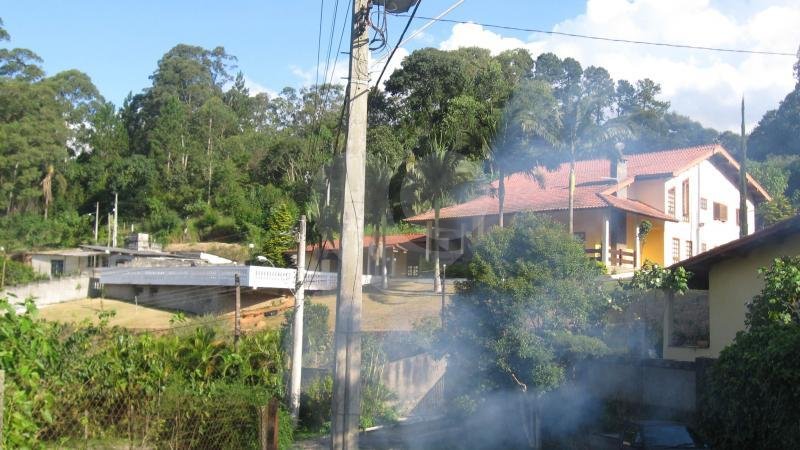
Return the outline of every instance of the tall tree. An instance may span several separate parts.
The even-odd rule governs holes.
[[[434,244],[433,248],[434,264],[434,292],[441,292],[440,273],[440,229],[439,222],[441,208],[456,195],[456,191],[463,188],[475,178],[476,167],[459,154],[451,150],[452,139],[441,133],[430,141],[431,148],[429,152],[417,160],[412,162],[406,187],[417,202],[429,202],[434,212]]]
[[[597,285],[598,268],[586,258],[581,244],[566,233],[561,225],[543,217],[528,214],[520,216],[509,228],[491,230],[475,247],[467,282],[461,285],[447,312],[443,343],[449,357],[448,373],[457,380],[451,393],[457,405],[472,405],[477,410],[498,396],[510,391],[515,393],[495,407],[517,410],[506,417],[518,420],[526,444],[531,448],[541,448],[540,416],[547,413],[540,408],[543,397],[573,375],[573,366],[582,359],[607,353],[607,346],[591,334],[597,318],[604,307]],[[501,447],[518,448],[510,421],[502,426],[509,432],[498,438]]]
[[[603,146],[613,140],[626,138],[629,134],[628,127],[620,120],[606,120],[606,115],[613,103],[614,90],[613,82],[605,69],[589,67],[585,72],[578,62],[568,57],[562,61],[557,56],[550,54],[542,54],[536,61],[535,78],[549,83],[553,86],[560,109],[560,125],[556,133],[558,137],[558,147],[565,151],[569,162],[568,223],[569,234],[574,232],[574,201],[576,182],[576,161],[580,158],[601,150]]]

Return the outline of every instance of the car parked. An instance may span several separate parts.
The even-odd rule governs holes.
[[[685,424],[677,422],[653,420],[640,420],[625,423],[621,431],[614,433],[597,433],[590,436],[589,447],[594,450],[606,450],[639,449],[643,450],[658,449],[710,449],[711,447],[700,438],[695,431]]]

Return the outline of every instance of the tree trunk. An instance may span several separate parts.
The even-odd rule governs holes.
[[[575,161],[574,152],[570,161],[569,177],[568,210],[568,231],[571,236],[574,232],[574,199],[576,183],[575,165],[576,165]]]
[[[498,224],[500,228],[504,228],[504,212],[505,190],[504,171],[498,167],[499,180],[498,187],[498,204],[499,202],[498,211]]]
[[[530,449],[541,450],[541,419],[539,398],[538,395],[529,395],[527,391],[523,390],[519,395],[520,403],[520,418],[522,422],[522,427]]]
[[[434,292],[441,293],[442,289],[440,275],[440,253],[439,248],[440,229],[439,225],[440,207],[437,203],[434,209],[435,214],[434,221],[434,238],[433,242],[434,262]]]
[[[373,276],[379,276],[380,254],[379,250],[380,232],[380,224],[376,222],[373,234],[373,263],[371,268],[370,266],[370,271]]]
[[[380,246],[381,262],[382,288],[387,289],[389,288],[388,277],[388,269],[386,259],[386,245],[385,247],[386,231],[384,226],[382,229]]]
[[[213,118],[210,117],[209,120],[208,143],[207,151],[208,161],[208,171],[207,202],[210,206],[211,197],[212,173],[212,151],[213,153],[212,128]]]

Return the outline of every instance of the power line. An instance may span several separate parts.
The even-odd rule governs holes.
[[[389,55],[385,64],[379,76],[375,85],[376,89],[377,89],[384,74],[395,53],[403,41],[403,39],[411,24],[415,17],[417,11],[419,7],[423,0],[419,0],[415,6],[402,32],[399,38],[397,44],[393,48]]]
[[[324,10],[325,0],[321,0],[319,16],[318,38],[317,41],[317,58],[315,80],[315,82],[318,86],[319,82],[320,56],[322,43],[321,45],[323,22],[323,16]],[[315,111],[317,108],[315,104]]]
[[[638,40],[615,38],[600,36],[554,31],[494,24],[484,23],[474,21],[438,18],[419,16],[407,15],[399,15],[412,19],[461,24],[474,24],[489,28],[553,35],[609,42],[656,46],[687,49],[733,53],[796,57],[795,53],[725,48],[703,46]]]

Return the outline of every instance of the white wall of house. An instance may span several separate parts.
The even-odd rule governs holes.
[[[52,273],[53,261],[63,261],[63,270],[62,274],[65,276],[78,274],[87,271],[91,269],[88,256],[76,256],[49,254],[35,254],[31,256],[31,265],[34,271],[38,273],[52,278]]]
[[[630,199],[637,200],[665,211],[665,205],[664,201],[665,197],[665,186],[663,177],[658,179],[642,180],[637,180],[628,187],[628,198]]]
[[[716,166],[707,160],[664,182],[663,196],[661,205],[666,213],[670,188],[675,188],[675,216],[681,221],[666,223],[664,233],[664,258],[667,265],[675,262],[673,247],[675,238],[679,243],[678,261],[739,238],[739,228],[737,216],[737,210],[739,206],[739,194],[738,187],[722,174]],[[686,221],[683,216],[683,180],[689,180],[689,217]],[[727,209],[727,219],[723,221],[714,218],[714,203],[724,205]],[[755,214],[752,201],[748,200],[748,211],[749,233],[753,233]],[[689,242],[691,242],[691,255],[689,248]]]

